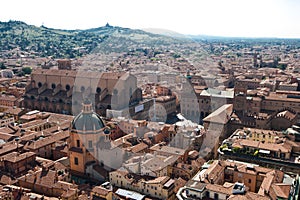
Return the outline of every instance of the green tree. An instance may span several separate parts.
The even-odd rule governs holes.
[[[286,65],[284,64],[280,64],[276,66],[278,67],[276,68],[282,69],[280,70],[285,70],[286,69]]]
[[[240,152],[240,148],[238,147],[234,147],[233,149],[233,153],[239,153]]]
[[[32,70],[32,68],[30,67],[24,67],[22,68],[22,72],[24,72],[26,74],[31,74]]]
[[[0,62],[0,68],[2,69],[6,69],[6,67],[4,63],[2,62]]]

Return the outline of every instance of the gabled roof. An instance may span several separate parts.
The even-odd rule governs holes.
[[[231,104],[225,104],[213,112],[203,119],[204,122],[217,123],[222,124],[226,124],[230,119],[233,112],[233,105]]]
[[[278,184],[274,184],[271,186],[276,196],[277,197],[285,199],[288,199],[291,188],[291,185],[287,184],[279,183]]]

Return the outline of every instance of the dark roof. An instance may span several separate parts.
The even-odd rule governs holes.
[[[81,112],[80,114],[76,116],[72,122],[72,129],[78,130],[81,131],[97,131],[105,127],[105,125],[103,121],[99,115],[93,112],[89,113],[85,113]]]

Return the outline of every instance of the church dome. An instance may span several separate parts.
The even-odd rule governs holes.
[[[85,100],[83,103],[83,108],[82,112],[75,117],[72,122],[72,126],[71,124],[72,129],[83,132],[87,131],[89,132],[94,131],[98,131],[103,128],[105,127],[105,125],[103,121],[99,115],[93,111],[92,107],[92,103],[88,100]]]

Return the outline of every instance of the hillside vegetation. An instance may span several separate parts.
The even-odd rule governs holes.
[[[170,45],[180,41],[170,37],[150,33],[140,30],[135,30],[127,28],[124,28],[107,25],[102,27],[84,30],[64,30],[48,28],[44,26],[39,27],[31,25],[18,21],[11,21],[7,22],[0,22],[0,53],[9,53],[9,51],[15,50],[28,53],[32,55],[43,57],[51,56],[54,58],[75,58],[93,52],[101,52],[106,53],[127,51],[136,48],[137,46],[142,47],[150,47],[164,45]]]

